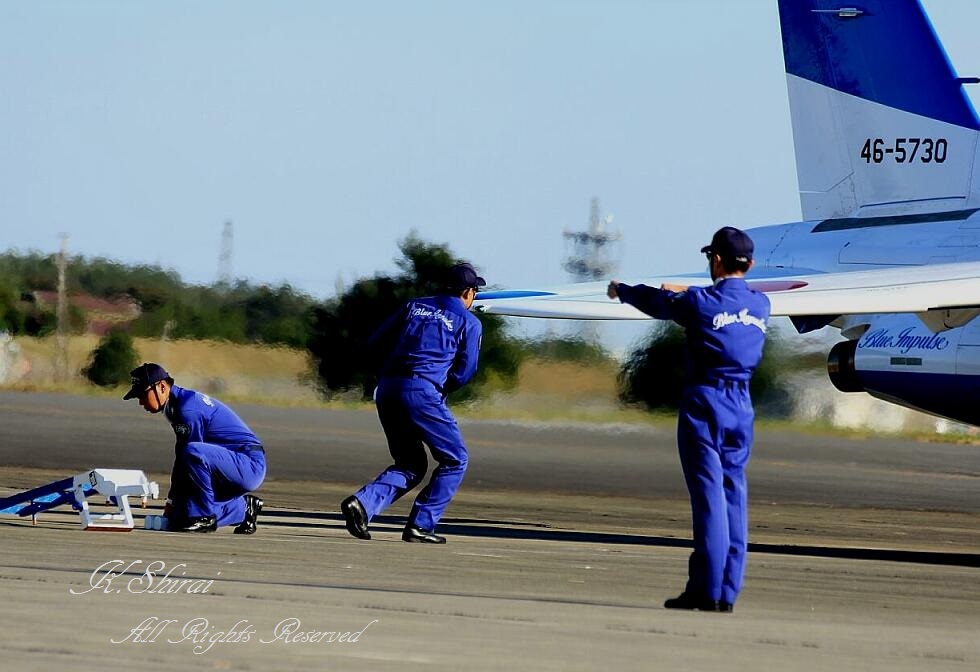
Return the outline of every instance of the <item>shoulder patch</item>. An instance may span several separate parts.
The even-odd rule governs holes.
[[[199,396],[202,402],[206,405],[210,407],[212,407],[215,405],[209,396],[204,394],[199,394]]]

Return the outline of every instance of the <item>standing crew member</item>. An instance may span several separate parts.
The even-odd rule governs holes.
[[[750,378],[761,360],[770,310],[768,297],[749,288],[743,277],[753,264],[753,243],[747,234],[729,226],[716,231],[710,244],[700,250],[707,255],[713,286],[703,288],[630,286],[614,280],[608,285],[607,295],[632,305],[653,318],[673,320],[686,329],[687,373],[679,410],[677,437],[681,464],[691,500],[694,550],[689,558],[689,579],[682,595],[665,601],[665,608],[731,612],[743,583],[748,530],[747,515],[747,485],[744,471],[749,459],[753,434],[754,412],[749,392]]]
[[[131,372],[132,386],[123,399],[137,398],[141,407],[153,414],[163,412],[176,434],[175,456],[168,499],[164,514],[168,519],[168,529],[187,532],[211,532],[221,526],[236,525],[235,534],[253,534],[264,502],[248,492],[259,488],[265,478],[266,464],[264,448],[254,433],[233,411],[221,402],[201,393],[176,386],[173,379],[161,365],[145,362]]]
[[[447,540],[433,532],[463,479],[467,464],[467,451],[457,423],[446,404],[446,396],[466,384],[477,370],[482,331],[481,322],[469,312],[478,288],[487,284],[468,263],[460,263],[449,270],[445,291],[439,295],[411,300],[399,311],[386,320],[370,339],[372,348],[387,348],[375,395],[378,414],[394,462],[371,482],[343,501],[341,507],[349,534],[362,539],[371,539],[368,522],[420,483],[428,469],[424,443],[438,464],[429,481],[416,498],[402,536],[403,541],[443,544]]]

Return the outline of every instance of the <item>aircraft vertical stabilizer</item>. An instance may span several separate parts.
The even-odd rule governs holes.
[[[805,221],[748,229],[755,243],[757,264],[747,280],[752,288],[769,295],[772,316],[789,316],[801,332],[833,325],[848,339],[834,346],[827,364],[833,382],[841,391],[864,391],[888,401],[971,424],[980,422],[980,213],[980,122],[921,5],[915,0],[778,0],[802,207]],[[473,306],[484,313],[538,318],[626,320],[649,317],[627,304],[609,301],[604,281],[549,288],[479,292]],[[648,277],[625,282],[650,286],[708,284],[711,280],[702,273]]]
[[[921,5],[915,0],[778,0],[802,208],[805,220],[951,212],[980,207],[980,122]]]

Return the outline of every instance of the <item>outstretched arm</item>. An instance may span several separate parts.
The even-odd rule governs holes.
[[[684,299],[686,287],[676,285],[664,284],[660,289],[641,284],[635,285],[629,285],[613,279],[609,284],[607,290],[607,296],[612,299],[618,299],[657,319],[672,320],[684,325],[688,314],[687,303]]]

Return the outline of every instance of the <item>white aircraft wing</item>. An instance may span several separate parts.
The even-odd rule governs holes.
[[[747,277],[750,286],[769,295],[773,316],[802,316],[889,313],[919,313],[931,310],[980,307],[980,261],[949,264],[895,267],[860,271],[787,275],[783,269],[767,278],[767,269],[753,270]],[[651,319],[637,309],[606,297],[607,282],[573,284],[544,290],[503,290],[480,292],[474,304],[474,309],[491,314],[527,317],[602,320]],[[648,278],[626,284],[644,284],[657,287],[665,283],[694,286],[710,284],[708,278],[679,275]]]

